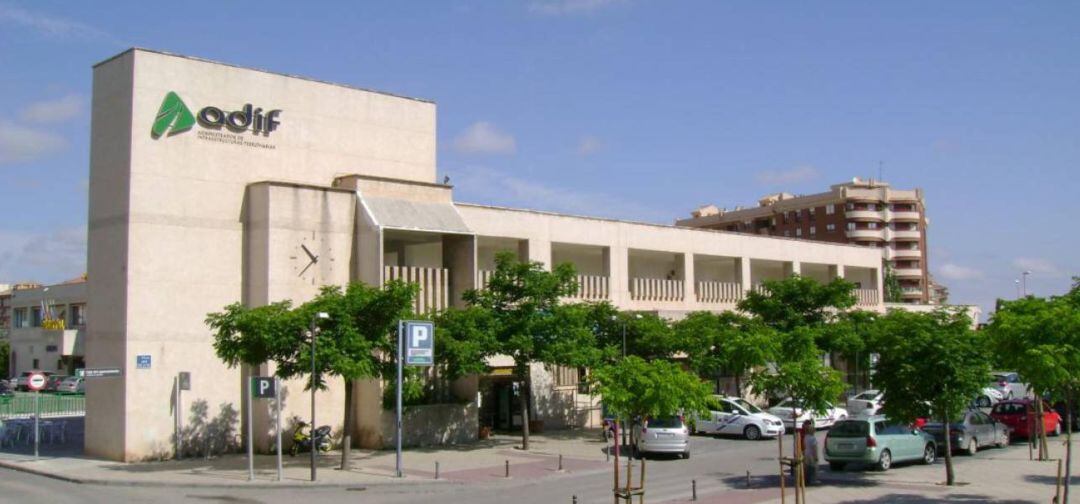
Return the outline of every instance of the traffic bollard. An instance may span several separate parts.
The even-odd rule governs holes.
[[[434,479],[438,480],[439,478],[439,472],[440,466],[438,461],[435,461],[435,468]]]
[[[576,495],[573,495],[572,498],[572,504],[578,504],[578,500]]]
[[[505,460],[505,477],[508,478],[510,477],[510,465],[509,460]]]
[[[563,471],[563,455],[559,453],[558,458],[558,471]]]
[[[696,480],[692,480],[692,496],[691,500],[693,501],[697,501]]]
[[[747,469],[746,474],[746,488],[750,489],[751,485],[750,471],[748,471]]]

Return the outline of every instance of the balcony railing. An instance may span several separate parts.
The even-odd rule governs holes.
[[[402,266],[384,266],[384,277],[385,281],[396,280],[417,284],[420,290],[414,302],[414,308],[417,313],[424,313],[443,310],[449,307],[449,270],[445,268],[437,268]]]
[[[684,282],[681,280],[673,280],[654,278],[631,278],[631,299],[642,301],[682,301],[684,298]]]
[[[909,297],[918,296],[922,296],[923,292],[923,289],[919,287],[902,287],[901,291],[903,296]]]
[[[914,221],[920,220],[920,216],[919,212],[915,211],[894,211],[896,210],[888,212],[887,217],[891,220]]]
[[[596,300],[609,299],[610,294],[609,277],[598,275],[577,275],[578,289],[577,293],[568,297],[575,299]]]
[[[887,240],[902,239],[918,239],[922,236],[919,230],[912,230],[908,229],[898,230],[891,230],[890,228],[888,235]]]
[[[854,293],[856,297],[856,304],[859,306],[874,306],[878,304],[878,291],[875,289],[855,289]]]
[[[919,268],[906,268],[895,268],[894,271],[897,277],[906,277],[904,278],[921,277],[922,275],[922,270]]]
[[[922,251],[917,249],[907,249],[885,248],[885,258],[890,260],[895,259],[909,258],[914,259],[918,259],[922,257]]]
[[[883,212],[876,210],[846,210],[845,216],[852,219],[884,220]]]
[[[856,229],[847,231],[847,237],[855,239],[875,239],[879,240],[884,239],[884,234],[882,229]]]
[[[734,282],[704,281],[698,281],[696,287],[696,293],[697,301],[705,303],[735,303],[742,299],[742,287],[740,283]]]

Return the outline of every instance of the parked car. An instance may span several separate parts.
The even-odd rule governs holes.
[[[979,396],[977,396],[973,402],[974,405],[981,408],[989,408],[1003,400],[1005,400],[1005,395],[1000,390],[995,387],[984,387]]]
[[[846,400],[846,408],[851,416],[870,416],[878,414],[881,410],[883,405],[883,393],[878,390],[867,390]]]
[[[0,380],[0,396],[10,396],[14,394],[13,386],[11,384],[8,380]]]
[[[1027,397],[1027,386],[1021,379],[1017,373],[1013,372],[995,371],[990,374],[991,387],[996,389],[1002,393],[1004,399],[1022,398]]]
[[[740,435],[749,440],[757,440],[763,437],[775,437],[784,434],[785,430],[782,420],[774,415],[765,412],[742,398],[717,396],[713,396],[713,402],[708,416],[699,416],[695,418],[692,429],[696,432],[715,434],[721,434]]]
[[[884,471],[889,469],[895,462],[919,461],[925,464],[933,464],[937,455],[937,442],[933,436],[917,428],[890,422],[883,416],[875,415],[870,417],[843,420],[836,423],[826,436],[824,457],[833,471],[841,470],[849,463],[861,463],[873,465],[876,469]]]
[[[1010,431],[1006,425],[992,418],[979,410],[972,409],[965,412],[961,418],[950,424],[951,447],[953,451],[960,451],[972,456],[977,453],[978,449],[985,447],[1003,447],[1009,444]],[[946,445],[944,435],[944,425],[939,422],[931,422],[924,425],[923,430],[933,435],[940,450],[944,450]]]
[[[46,384],[42,390],[46,392],[56,392],[60,384],[69,376],[66,375],[54,374],[47,377]]]
[[[679,417],[669,417],[665,418],[648,418],[633,425],[635,442],[634,451],[636,456],[641,457],[648,453],[671,453],[678,454],[687,459],[690,457],[689,437],[689,430],[683,419]]]
[[[85,393],[85,383],[84,378],[79,377],[69,376],[62,381],[58,386],[56,390],[58,393],[65,394],[80,394]]]
[[[786,399],[766,410],[771,414],[781,418],[784,423],[785,428],[790,429],[795,428],[796,423],[800,426],[806,421],[813,418],[815,428],[821,429],[830,427],[838,421],[848,418],[848,411],[829,403],[827,408],[824,414],[815,412],[812,414],[801,405],[798,407],[799,415],[796,420],[794,410],[795,403],[790,399]]]
[[[29,391],[29,377],[36,373],[44,374],[47,378],[53,374],[52,372],[36,371],[24,371],[18,378],[16,382],[16,390],[21,391]]]
[[[1027,438],[1034,434],[1035,410],[1035,402],[1030,399],[1014,399],[1001,402],[994,406],[990,414],[992,418],[1008,426],[1012,435]],[[1055,436],[1060,435],[1063,429],[1063,424],[1061,415],[1044,402],[1043,407],[1043,423],[1046,434]]]
[[[1058,400],[1053,405],[1053,409],[1060,415],[1064,424],[1064,420],[1070,413],[1065,402]],[[1071,411],[1073,432],[1077,432],[1080,431],[1080,412],[1076,411],[1077,407],[1078,407],[1076,402],[1074,402],[1073,411]]]

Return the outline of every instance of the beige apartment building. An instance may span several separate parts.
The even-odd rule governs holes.
[[[200,403],[211,416],[240,411],[244,376],[273,373],[273,368],[229,369],[215,356],[205,316],[237,301],[253,306],[288,299],[300,304],[314,296],[322,285],[362,281],[375,286],[399,277],[421,285],[417,308],[420,312],[460,305],[463,291],[484,286],[499,250],[546,264],[573,262],[581,276],[575,300],[609,301],[620,308],[680,317],[693,310],[728,310],[760,282],[799,273],[824,281],[842,276],[859,283],[859,306],[883,312],[880,251],[864,247],[460,203],[454,200],[452,186],[436,183],[436,105],[429,101],[135,48],[94,66],[88,260],[90,318],[87,325],[86,367],[120,367],[124,376],[87,380],[86,454],[126,461],[168,456],[173,450],[175,406],[186,419]],[[405,424],[407,445],[475,440],[480,423],[515,426],[511,369],[506,359],[494,358],[491,374],[464,379],[454,385],[457,401],[411,408]],[[577,371],[537,366],[531,368],[534,416],[552,428],[596,421],[596,400],[577,388]],[[357,438],[362,446],[381,447],[393,443],[393,413],[382,408],[382,383],[372,380],[356,385]],[[344,386],[337,383],[318,395],[319,416],[338,430],[344,407]],[[309,416],[310,400],[300,381],[285,382],[284,418]],[[258,402],[253,410],[256,446],[267,446],[273,426],[269,402]],[[178,372],[191,372],[191,390],[175,405],[172,392]]]
[[[711,205],[703,206],[692,212],[692,218],[678,220],[676,225],[769,236],[779,236],[834,243],[846,243],[879,249],[901,285],[903,302],[927,304],[943,299],[941,291],[936,292],[928,272],[927,259],[926,232],[928,221],[922,189],[906,190],[895,189],[885,182],[855,178],[850,182],[832,185],[828,192],[798,196],[788,193],[771,194],[760,199],[757,207],[728,210]]]
[[[86,326],[87,284],[83,277],[63,283],[45,286],[34,284],[16,284],[6,294],[11,316],[7,320],[6,332],[11,346],[9,358],[9,377],[16,377],[27,371],[35,370],[67,375],[74,375],[77,369],[83,368]]]

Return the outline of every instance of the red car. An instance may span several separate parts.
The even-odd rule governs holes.
[[[1030,437],[1034,428],[1035,412],[1033,400],[1029,399],[1013,399],[997,403],[991,410],[990,416],[995,419],[1007,425],[1011,430],[1013,435],[1026,438]],[[1062,432],[1061,416],[1044,402],[1043,407],[1043,420],[1045,431],[1048,435],[1058,436]]]

